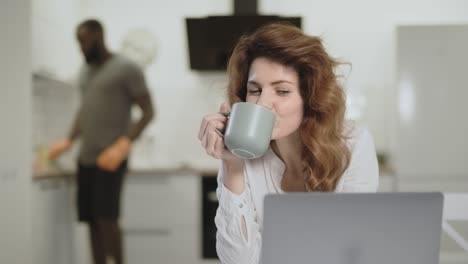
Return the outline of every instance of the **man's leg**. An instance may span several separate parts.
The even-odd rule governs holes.
[[[89,225],[89,231],[91,246],[92,253],[93,259],[95,264],[106,264],[106,258],[105,245],[103,240],[103,236],[101,230],[100,225],[94,222],[91,222],[87,225]]]
[[[94,207],[96,182],[96,166],[85,166],[81,164],[78,164],[77,183],[77,202],[78,220],[87,224],[89,229],[89,238],[91,251],[94,264],[106,264],[104,243],[102,239],[102,230],[99,225],[95,220],[94,211]]]
[[[123,243],[122,233],[118,221],[120,214],[120,207],[121,193],[124,175],[126,171],[126,166],[127,162],[125,161],[115,172],[111,172],[100,170],[96,178],[97,179],[96,186],[95,212],[96,219],[106,255],[112,258],[115,264],[124,264]]]
[[[120,227],[117,220],[99,220],[100,229],[102,230],[101,235],[102,233],[102,239],[107,256],[111,257],[114,261],[115,264],[124,264],[123,257],[123,241]]]

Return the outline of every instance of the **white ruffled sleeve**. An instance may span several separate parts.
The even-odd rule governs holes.
[[[216,243],[217,254],[223,264],[257,264],[259,260],[261,244],[261,237],[256,217],[255,207],[252,200],[250,188],[244,171],[245,187],[244,192],[239,195],[233,193],[225,187],[223,179],[224,169],[221,163],[218,173],[217,183],[218,181],[217,194],[219,205],[215,218],[215,223],[217,228]],[[246,231],[246,235],[243,234],[242,227],[242,222],[245,222]]]

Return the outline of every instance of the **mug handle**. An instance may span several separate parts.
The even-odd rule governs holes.
[[[217,112],[220,114],[228,118],[229,120],[230,112]],[[218,129],[215,130],[218,135],[224,138],[224,136],[223,132]]]

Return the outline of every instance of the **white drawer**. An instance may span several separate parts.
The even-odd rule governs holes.
[[[200,252],[199,248],[200,242],[198,239],[197,233],[189,229],[174,229],[170,230],[158,229],[142,229],[138,230],[127,230],[124,232],[125,236],[127,263],[197,263],[200,258]]]
[[[171,234],[163,232],[161,233],[149,233],[147,229],[144,234],[138,234],[133,232],[125,233],[125,247],[127,263],[153,264],[156,263],[171,263],[170,258],[177,253],[178,248],[172,243]]]
[[[200,189],[199,178],[196,176],[133,176],[128,177],[124,189],[122,205],[122,223],[124,228],[147,228],[166,229],[174,227],[183,227],[189,225],[193,218],[199,217],[200,207],[199,195]]]

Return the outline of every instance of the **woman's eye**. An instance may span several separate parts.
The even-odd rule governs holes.
[[[249,88],[248,93],[252,95],[260,94],[261,90],[259,89],[250,89]]]
[[[291,93],[287,90],[278,90],[277,93],[281,95],[285,95],[289,93]]]

